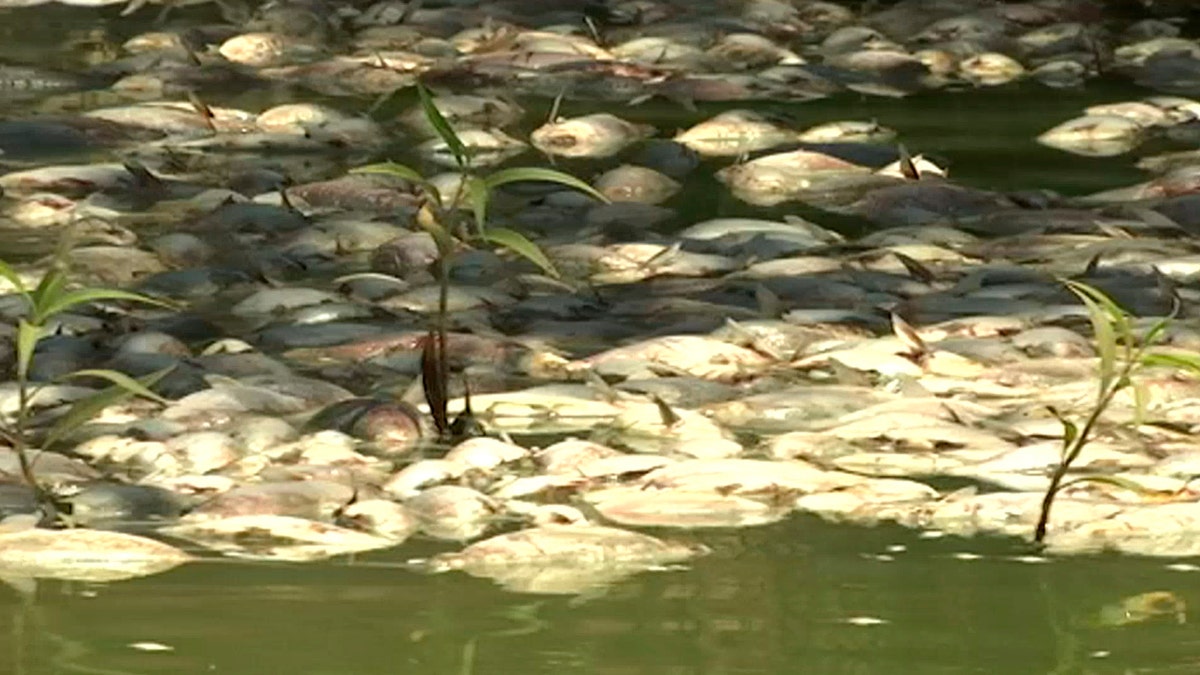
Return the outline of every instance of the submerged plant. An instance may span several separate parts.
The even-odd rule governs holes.
[[[480,243],[500,246],[533,263],[551,277],[560,278],[559,272],[541,249],[521,233],[508,228],[488,226],[487,215],[492,194],[496,189],[511,183],[536,181],[554,183],[584,192],[602,202],[609,200],[585,182],[566,173],[541,167],[511,167],[482,175],[472,164],[472,152],[437,108],[432,95],[424,85],[417,83],[416,88],[420,105],[427,120],[449,149],[463,177],[453,195],[443,195],[419,172],[407,166],[390,161],[356,168],[353,172],[391,175],[410,181],[417,185],[424,199],[415,219],[418,226],[432,236],[438,253],[434,266],[439,285],[439,302],[434,324],[426,337],[422,354],[422,382],[425,397],[439,435],[445,437],[451,434],[447,405],[449,372],[446,353],[447,303],[449,288],[449,260],[458,249]],[[470,416],[469,401],[464,415]],[[469,208],[470,216],[465,216],[464,207]]]
[[[168,402],[150,389],[169,372],[170,368],[137,378],[109,369],[84,369],[71,372],[49,383],[32,383],[30,376],[39,343],[53,333],[52,322],[58,316],[86,304],[99,301],[128,301],[170,307],[166,303],[143,295],[118,289],[91,287],[72,287],[69,276],[70,235],[64,237],[52,262],[35,287],[29,288],[10,264],[0,260],[0,274],[24,300],[26,310],[16,323],[14,354],[17,407],[13,414],[0,419],[0,440],[8,444],[16,454],[23,480],[34,490],[40,502],[50,504],[49,494],[37,481],[33,465],[33,449],[48,447],[62,440],[105,408],[134,396],[141,396],[164,404]],[[82,378],[107,380],[110,386],[75,402],[66,412],[45,429],[33,429],[32,412],[39,392],[49,384]]]
[[[1107,295],[1093,286],[1069,280],[1064,283],[1084,304],[1093,329],[1095,345],[1099,359],[1096,399],[1081,423],[1072,420],[1063,412],[1051,406],[1050,411],[1059,421],[1063,430],[1061,457],[1051,476],[1050,483],[1043,498],[1034,536],[1035,543],[1041,544],[1046,536],[1050,512],[1056,495],[1064,488],[1074,483],[1087,481],[1118,482],[1123,486],[1138,489],[1136,485],[1127,486],[1117,479],[1103,476],[1084,476],[1064,483],[1065,477],[1091,439],[1098,423],[1120,391],[1130,388],[1134,395],[1137,423],[1144,417],[1147,397],[1144,385],[1135,379],[1143,367],[1161,365],[1200,372],[1200,358],[1150,351],[1163,337],[1178,309],[1178,301],[1170,315],[1161,318],[1139,335],[1135,332],[1131,316]]]

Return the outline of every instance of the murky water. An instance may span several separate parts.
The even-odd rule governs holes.
[[[699,535],[715,551],[686,569],[647,573],[617,585],[598,597],[566,598],[514,594],[462,575],[423,576],[397,568],[382,554],[348,562],[291,566],[214,562],[189,565],[161,575],[109,586],[43,582],[28,599],[4,590],[2,670],[7,673],[293,673],[297,674],[438,673],[1060,673],[1193,673],[1200,669],[1200,643],[1191,624],[1168,617],[1120,627],[1104,627],[1096,618],[1103,607],[1133,594],[1168,589],[1186,602],[1200,599],[1200,575],[1165,569],[1164,563],[1115,557],[1043,561],[1018,558],[1024,552],[1004,542],[918,539],[896,528],[839,528],[808,518],[795,518],[773,527]],[[173,651],[151,651],[142,643],[161,644]]]
[[[588,598],[516,594],[459,573],[428,577],[407,570],[395,553],[320,564],[272,565],[208,559],[161,575],[107,586],[56,582],[0,589],[0,673],[293,673],[297,674],[436,673],[1193,673],[1200,672],[1200,641],[1193,627],[1172,616],[1116,627],[1097,622],[1102,608],[1139,593],[1168,590],[1186,602],[1200,603],[1200,576],[1150,560],[1087,557],[1064,560],[1029,559],[1016,542],[921,538],[898,528],[839,527],[798,515],[775,526],[689,535],[714,551],[684,568],[642,574]],[[840,97],[830,101],[762,107],[795,120],[798,128],[824,120],[875,118],[897,130],[913,150],[946,158],[961,183],[1011,190],[1045,187],[1077,195],[1129,183],[1140,175],[1129,156],[1102,160],[1076,157],[1036,145],[1034,135],[1090,104],[1134,94],[1130,88],[1102,83],[1079,92],[1057,92],[1034,86],[975,92],[945,92],[898,100]],[[714,215],[765,214],[714,188],[710,172],[699,172],[679,200],[686,223]],[[53,35],[86,38],[86,14],[51,6],[19,50],[27,63],[50,57]],[[664,130],[712,115],[716,106],[692,112],[658,103],[621,111],[630,120],[652,122]],[[274,93],[221,92],[209,102],[263,108]],[[11,43],[19,31],[0,13],[0,40]],[[530,126],[550,103],[530,104]],[[568,103],[562,114],[584,113],[588,108]],[[407,545],[402,558],[421,553],[421,545]],[[804,212],[787,205],[779,213]]]

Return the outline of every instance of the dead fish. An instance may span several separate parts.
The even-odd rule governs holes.
[[[770,365],[771,361],[768,357],[748,349],[703,336],[689,335],[674,335],[645,340],[628,346],[611,349],[582,360],[580,364],[589,367],[602,367],[613,362],[625,360],[643,361],[654,366],[686,373],[702,378],[723,381],[737,380],[762,371]]]
[[[797,141],[795,132],[771,121],[757,112],[739,109],[723,112],[676,135],[674,140],[702,155],[709,156],[737,156]]]
[[[251,128],[254,116],[250,113],[237,109],[213,107],[186,101],[180,102],[164,102],[143,103],[127,106],[94,109],[83,114],[87,117],[167,134],[192,135],[204,135],[222,131],[236,133],[243,132]]]
[[[423,532],[438,539],[461,541],[474,538],[482,534],[495,519],[500,507],[497,501],[473,489],[457,486],[444,485],[428,488],[405,500],[403,504],[418,521]]]
[[[1114,156],[1130,151],[1140,143],[1144,134],[1144,128],[1139,123],[1128,117],[1114,115],[1088,115],[1067,121],[1039,135],[1036,140],[1042,144],[1076,154],[1087,156]]]
[[[83,195],[102,190],[117,190],[133,188],[136,184],[136,179],[124,164],[84,164],[74,165],[49,166],[23,171],[12,172],[0,176],[0,187],[7,193],[54,192],[69,195]]]
[[[1139,126],[1145,128],[1157,126],[1168,126],[1175,123],[1166,109],[1148,102],[1135,101],[1093,105],[1085,109],[1086,116],[1111,116],[1125,117],[1133,121]]]
[[[313,480],[307,481],[269,482],[238,486],[217,496],[189,512],[189,520],[215,519],[251,515],[270,515],[289,516],[319,520],[330,520],[339,511],[353,500],[356,492],[351,487],[330,481]]]
[[[704,546],[670,542],[637,532],[588,524],[548,525],[504,534],[473,544],[460,552],[440,554],[427,563],[432,571],[461,570],[473,576],[492,579],[509,590],[528,593],[575,594],[612,584],[623,578],[649,569],[682,562],[708,552]]]
[[[0,533],[0,573],[7,577],[56,579],[98,582],[118,581],[163,572],[192,560],[192,556],[173,546],[144,537],[129,534],[86,529],[51,530],[30,528],[22,530]]]
[[[719,170],[715,175],[739,199],[758,206],[771,206],[797,198],[803,192],[813,188],[817,180],[815,173],[835,172],[865,173],[867,169],[821,153],[804,150],[797,150],[763,156],[745,163],[741,163]]]
[[[731,65],[738,69],[762,68],[767,66],[779,64],[802,64],[806,61],[796,53],[777,44],[768,38],[754,33],[732,33],[722,37],[718,42],[707,50],[706,55],[723,66]]]
[[[453,128],[503,128],[516,123],[524,116],[524,110],[517,104],[498,98],[466,94],[437,94],[432,103]],[[399,120],[408,127],[426,137],[433,137],[437,135],[420,106],[416,106],[400,116]]]
[[[317,47],[286,35],[264,32],[246,33],[232,37],[223,42],[217,50],[220,55],[232,62],[254,67],[267,67],[294,63],[299,60],[310,60],[322,54],[321,50]]]
[[[984,86],[996,86],[1005,84],[1015,81],[1025,73],[1024,67],[1016,60],[1004,54],[992,52],[971,56],[959,62],[958,69],[962,77],[973,84]]]
[[[1096,616],[1096,621],[1099,625],[1107,627],[1119,627],[1142,623],[1163,617],[1174,620],[1176,623],[1183,624],[1187,622],[1187,610],[1186,601],[1169,591],[1152,591],[1131,596],[1109,604],[1100,609]]]
[[[626,164],[607,171],[595,180],[594,185],[598,191],[612,202],[636,202],[650,204],[658,204],[668,199],[680,190],[681,185],[671,178],[650,168]]]
[[[650,136],[654,129],[647,125],[633,124],[608,113],[597,113],[580,117],[556,121],[542,126],[532,132],[531,143],[539,150],[548,154],[567,157],[605,158],[614,155],[629,145]]]
[[[798,134],[797,140],[808,143],[860,143],[883,142],[894,139],[896,135],[895,131],[873,121],[843,121],[831,122],[811,127]]]
[[[472,165],[476,167],[487,167],[499,164],[524,152],[528,146],[523,142],[508,135],[497,129],[466,128],[455,130],[467,150]],[[457,169],[458,165],[448,145],[439,137],[420,144],[415,149],[420,156],[441,166]]]
[[[391,547],[396,544],[393,539],[368,534],[306,519],[280,515],[244,515],[217,519],[183,519],[180,523],[159,529],[163,534],[197,543],[232,557],[266,560],[297,561],[319,560],[339,555]]]
[[[791,510],[790,506],[774,506],[766,502],[735,495],[724,495],[710,491],[693,491],[672,488],[650,489],[639,487],[617,487],[585,493],[582,497],[604,518],[617,524],[636,527],[721,528],[757,526],[780,521]]]

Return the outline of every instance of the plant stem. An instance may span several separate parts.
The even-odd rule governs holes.
[[[1111,403],[1117,392],[1123,387],[1121,382],[1127,382],[1133,367],[1131,362],[1127,361],[1119,378],[1116,378],[1099,399],[1062,460],[1052,474],[1050,484],[1043,498],[1034,538],[1035,544],[1042,544],[1047,533],[1048,522],[1052,505],[1063,479],[1088,442],[1089,437],[1103,413]]]
[[[28,434],[28,417],[30,405],[29,386],[27,375],[22,368],[18,368],[18,408],[13,431],[9,436],[9,440],[17,457],[22,477],[33,491],[39,504],[49,504],[49,498],[37,481],[29,455],[27,442]]]

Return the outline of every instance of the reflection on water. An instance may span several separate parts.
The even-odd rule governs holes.
[[[150,578],[109,586],[44,583],[26,601],[6,588],[3,621],[5,673],[260,673],[351,674],[413,672],[442,673],[1011,673],[1200,673],[1200,637],[1173,614],[1112,627],[1099,619],[1116,603],[1148,591],[1169,591],[1182,601],[1200,602],[1200,574],[1167,570],[1161,561],[1104,558],[1039,561],[1007,542],[919,539],[893,528],[839,528],[801,517],[774,526],[701,537],[715,552],[686,569],[643,574],[592,597],[543,597],[506,593],[487,582],[456,573],[429,577],[382,565],[387,556],[372,556],[370,565],[336,564],[298,566],[198,563]]]

